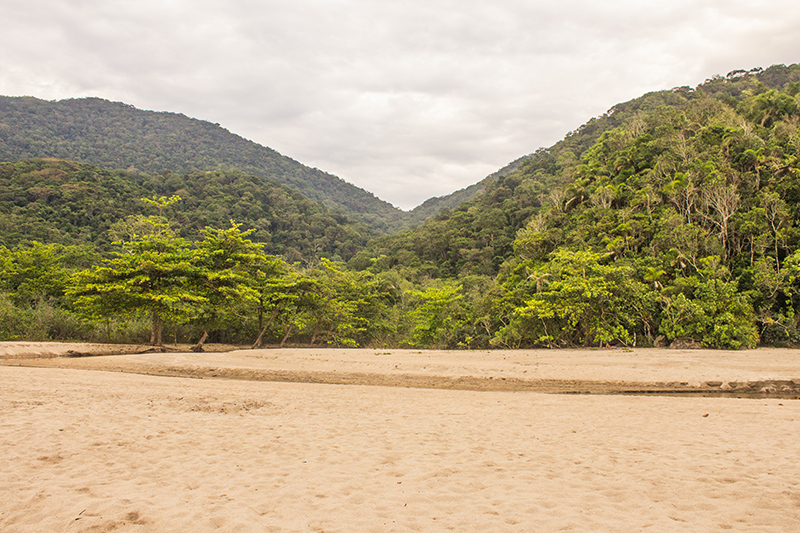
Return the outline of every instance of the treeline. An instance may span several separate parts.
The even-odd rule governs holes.
[[[196,342],[203,338],[240,344],[327,344],[353,346],[496,347],[646,345],[678,344],[725,348],[799,343],[800,298],[800,66],[792,64],[714,77],[695,89],[681,88],[649,94],[612,108],[549,149],[541,149],[485,184],[483,193],[409,231],[372,240],[366,247],[312,254],[299,263],[258,237],[259,225],[239,219],[231,207],[220,207],[217,217],[186,224],[176,206],[196,201],[191,211],[202,210],[206,196],[187,187],[171,189],[137,215],[127,215],[124,230],[115,232],[114,256],[85,254],[87,240],[62,245],[19,243],[3,250],[3,336],[46,334],[52,338],[123,338],[136,330],[143,339],[158,342],[158,332],[171,339]],[[51,264],[53,269],[38,273],[31,267]],[[187,198],[176,204],[167,199],[174,193]],[[155,290],[153,297],[139,297],[146,290]]]
[[[34,243],[0,250],[0,340],[81,340],[111,342],[148,342],[157,346],[166,341],[195,343],[199,352],[206,341],[254,345],[295,343],[352,346],[368,344],[402,345],[406,321],[417,315],[401,311],[410,299],[389,277],[345,270],[341,265],[324,258],[304,264],[289,264],[283,257],[265,253],[264,245],[249,239],[253,231],[242,231],[236,222],[224,229],[205,227],[196,241],[185,239],[175,231],[165,213],[181,200],[179,196],[144,199],[158,214],[129,217],[127,236],[113,244],[116,251],[104,258],[82,246]]]
[[[0,244],[11,247],[31,241],[88,247],[101,254],[112,250],[111,243],[127,236],[132,230],[127,219],[152,208],[141,203],[141,197],[180,195],[184,201],[169,207],[168,215],[173,219],[173,228],[182,239],[197,240],[206,226],[225,227],[232,218],[253,231],[251,239],[264,244],[266,253],[282,255],[289,261],[311,260],[323,255],[337,261],[348,260],[377,234],[373,228],[330,210],[320,203],[312,201],[285,186],[236,171],[197,172],[185,175],[169,172],[150,174],[122,170],[110,171],[89,165],[60,160],[40,159],[0,164]]]

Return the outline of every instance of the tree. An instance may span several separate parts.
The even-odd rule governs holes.
[[[63,295],[70,273],[66,265],[70,260],[70,255],[75,255],[77,251],[75,247],[67,247],[57,244],[43,244],[34,240],[29,246],[18,246],[13,251],[0,246],[0,269],[0,282],[5,290],[11,292],[13,301],[17,305],[32,305],[40,298],[60,299]]]
[[[244,302],[255,302],[258,298],[259,294],[255,286],[257,278],[254,274],[265,258],[259,245],[246,238],[251,231],[242,232],[239,225],[231,220],[231,228],[223,230],[207,227],[202,232],[204,238],[198,245],[194,253],[193,264],[196,269],[193,280],[196,285],[197,294],[203,298],[193,312],[193,321],[202,325],[203,335],[192,351],[203,351],[203,345],[208,337],[210,329],[220,326],[222,318],[231,313],[235,305],[240,305]]]
[[[349,346],[357,346],[367,337],[368,333],[381,329],[385,313],[392,295],[387,283],[368,272],[348,272],[335,263],[323,258],[321,262],[321,268],[308,273],[317,280],[317,289],[308,309],[310,317],[311,337],[309,343],[313,344],[320,339],[324,339],[330,344]]]
[[[749,296],[739,291],[737,282],[730,279],[730,274],[727,268],[721,264],[719,256],[710,256],[700,260],[700,269],[696,275],[676,278],[671,286],[665,287],[663,291],[663,317],[659,331],[670,341],[678,339],[691,339],[706,347],[719,348],[750,348],[755,346],[758,341],[758,333],[755,323],[755,317]]]
[[[0,338],[7,340],[22,338],[28,340],[56,340],[75,339],[86,331],[86,325],[71,313],[70,303],[64,294],[71,273],[92,257],[86,250],[75,246],[64,246],[57,244],[44,244],[34,241],[27,245],[18,245],[12,251],[0,245]]]
[[[305,276],[290,269],[283,261],[278,259],[271,264],[270,268],[260,269],[257,277],[256,287],[259,293],[257,306],[259,333],[252,347],[257,348],[262,347],[264,336],[273,324],[279,324],[282,337],[281,346],[292,334],[305,325],[302,314],[308,305],[309,294],[314,295],[318,290],[316,280]],[[269,316],[265,324],[263,318],[267,312]]]
[[[729,227],[730,219],[734,216],[737,211],[739,202],[739,196],[734,187],[720,184],[713,184],[706,187],[703,191],[703,198],[707,206],[711,207],[715,212],[717,216],[708,216],[708,220],[718,229],[718,235],[722,245],[723,254],[727,254],[728,244]]]
[[[119,315],[149,315],[151,322],[150,345],[162,345],[163,320],[185,320],[191,316],[196,305],[206,303],[207,298],[196,290],[198,270],[191,244],[173,233],[161,216],[151,216],[143,219],[150,227],[149,234],[133,235],[131,242],[119,243],[122,250],[115,253],[115,257],[103,261],[101,265],[76,273],[71,279],[67,294],[75,297],[77,306],[90,318],[99,318],[108,314]],[[162,209],[178,200],[174,197],[169,199],[163,197],[153,201]]]
[[[411,333],[414,344],[426,346],[455,346],[459,340],[459,330],[464,326],[466,317],[459,303],[463,298],[462,285],[444,284],[440,286],[429,287],[423,291],[412,291],[412,296],[417,300],[417,304],[409,315],[414,325]]]
[[[550,261],[530,269],[531,276],[542,282],[541,290],[529,295],[523,304],[515,309],[510,330],[516,331],[523,336],[523,342],[541,345],[602,345],[617,341],[627,344],[634,343],[639,315],[636,306],[645,292],[645,287],[633,278],[634,270],[629,265],[613,263],[607,264],[608,254],[586,251],[560,249],[551,254]]]

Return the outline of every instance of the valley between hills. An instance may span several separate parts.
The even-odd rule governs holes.
[[[710,77],[704,84],[653,92],[614,106],[552,146],[534,151],[468,188],[404,212],[341,179],[239,137],[220,126],[173,113],[157,113],[95,98],[55,101],[0,96],[0,241],[2,248],[0,339],[192,343],[201,351],[205,342],[261,345],[356,346],[423,348],[486,348],[656,346],[731,348],[793,345],[798,342],[800,206],[800,65],[776,65]]]

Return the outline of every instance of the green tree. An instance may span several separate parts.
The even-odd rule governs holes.
[[[358,346],[377,331],[384,327],[384,318],[392,297],[392,291],[387,283],[369,272],[350,272],[323,257],[320,268],[308,273],[318,281],[316,297],[309,309],[311,328],[311,345],[321,338],[330,344],[349,346]]]
[[[150,226],[149,234],[133,236],[131,242],[121,243],[123,249],[115,253],[113,258],[104,260],[101,265],[76,273],[71,279],[66,293],[76,298],[76,304],[88,317],[97,319],[109,315],[149,315],[151,323],[150,344],[162,345],[163,320],[181,321],[191,317],[198,305],[205,303],[208,299],[197,291],[195,282],[199,273],[191,243],[175,235],[161,216],[145,218]],[[154,201],[161,209],[177,200],[163,197]]]
[[[701,268],[696,275],[676,278],[671,286],[664,287],[663,308],[663,317],[659,331],[670,341],[678,339],[691,339],[706,347],[719,348],[752,348],[758,343],[758,331],[755,324],[756,318],[748,295],[739,291],[738,283],[730,278],[730,273],[717,255],[700,259]]]
[[[290,336],[306,326],[305,314],[309,305],[309,300],[314,301],[319,290],[318,281],[293,270],[281,260],[276,260],[263,269],[260,269],[256,279],[256,287],[259,293],[257,307],[259,333],[252,347],[259,348],[263,346],[264,338],[270,329],[274,328],[274,333],[281,335],[281,346],[287,341]],[[268,315],[266,323],[263,319]]]
[[[204,239],[198,244],[194,254],[193,262],[196,269],[194,281],[198,295],[202,297],[199,304],[193,311],[193,322],[200,324],[204,330],[202,336],[192,351],[203,351],[203,344],[207,340],[210,329],[221,326],[225,318],[237,318],[231,316],[236,308],[241,308],[243,303],[257,301],[259,294],[256,288],[256,272],[266,259],[259,245],[246,238],[251,231],[242,232],[239,225],[231,220],[231,228],[224,229],[205,228],[202,232]]]
[[[67,247],[57,244],[43,244],[34,240],[29,246],[20,245],[12,251],[0,246],[0,281],[4,289],[10,292],[12,299],[16,305],[34,305],[37,300],[44,299],[60,300],[63,296],[71,271],[68,265],[74,262],[74,257],[78,252],[77,247]]]
[[[617,341],[627,344],[634,344],[640,313],[636,306],[642,299],[646,291],[645,286],[633,278],[634,269],[628,265],[613,263],[607,264],[608,254],[560,249],[551,254],[550,261],[530,269],[530,276],[537,279],[538,292],[529,295],[523,304],[515,309],[513,321],[506,330],[499,333],[501,339],[512,331],[522,336],[522,342],[538,345],[602,345]]]
[[[433,286],[421,291],[413,291],[412,296],[416,300],[416,304],[409,314],[413,327],[411,334],[413,344],[432,347],[451,347],[458,344],[461,331],[466,322],[466,316],[459,302],[464,298],[463,286],[445,283],[438,286]]]

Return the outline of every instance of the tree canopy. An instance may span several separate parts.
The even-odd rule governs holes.
[[[15,161],[37,158],[57,158],[87,163],[107,169],[125,169],[154,175],[166,171],[182,174],[212,171],[238,171],[274,183],[279,183],[332,210],[362,221],[381,231],[390,229],[404,215],[401,211],[370,193],[321,170],[310,168],[273,150],[236,135],[216,124],[187,117],[181,114],[140,110],[130,105],[94,98],[47,101],[29,97],[0,97],[0,161]]]
[[[337,260],[347,260],[363,247],[375,233],[369,226],[332,212],[320,203],[312,201],[284,186],[238,172],[200,172],[184,175],[167,172],[153,176],[129,171],[109,171],[91,165],[52,159],[39,159],[0,164],[0,243],[10,247],[33,240],[41,242],[95,247],[100,253],[111,251],[111,243],[133,232],[141,214],[156,213],[156,208],[144,202],[140,198],[180,195],[182,202],[167,207],[165,213],[172,217],[172,228],[178,236],[194,241],[201,238],[205,227],[225,227],[232,218],[252,232],[251,239],[264,245],[269,253],[284,255],[291,261],[308,260],[324,255]]]
[[[66,161],[37,160],[0,164],[0,267],[0,334],[9,339],[44,331],[49,337],[143,335],[143,320],[151,341],[157,344],[162,326],[173,339],[229,341],[257,346],[289,343],[376,346],[481,347],[664,345],[671,343],[727,348],[799,343],[800,273],[800,65],[778,66],[714,77],[694,89],[682,87],[648,94],[612,108],[547,149],[540,149],[479,184],[481,193],[437,214],[418,227],[385,237],[284,187],[237,172],[164,173],[153,175],[130,171],[109,171]]]

